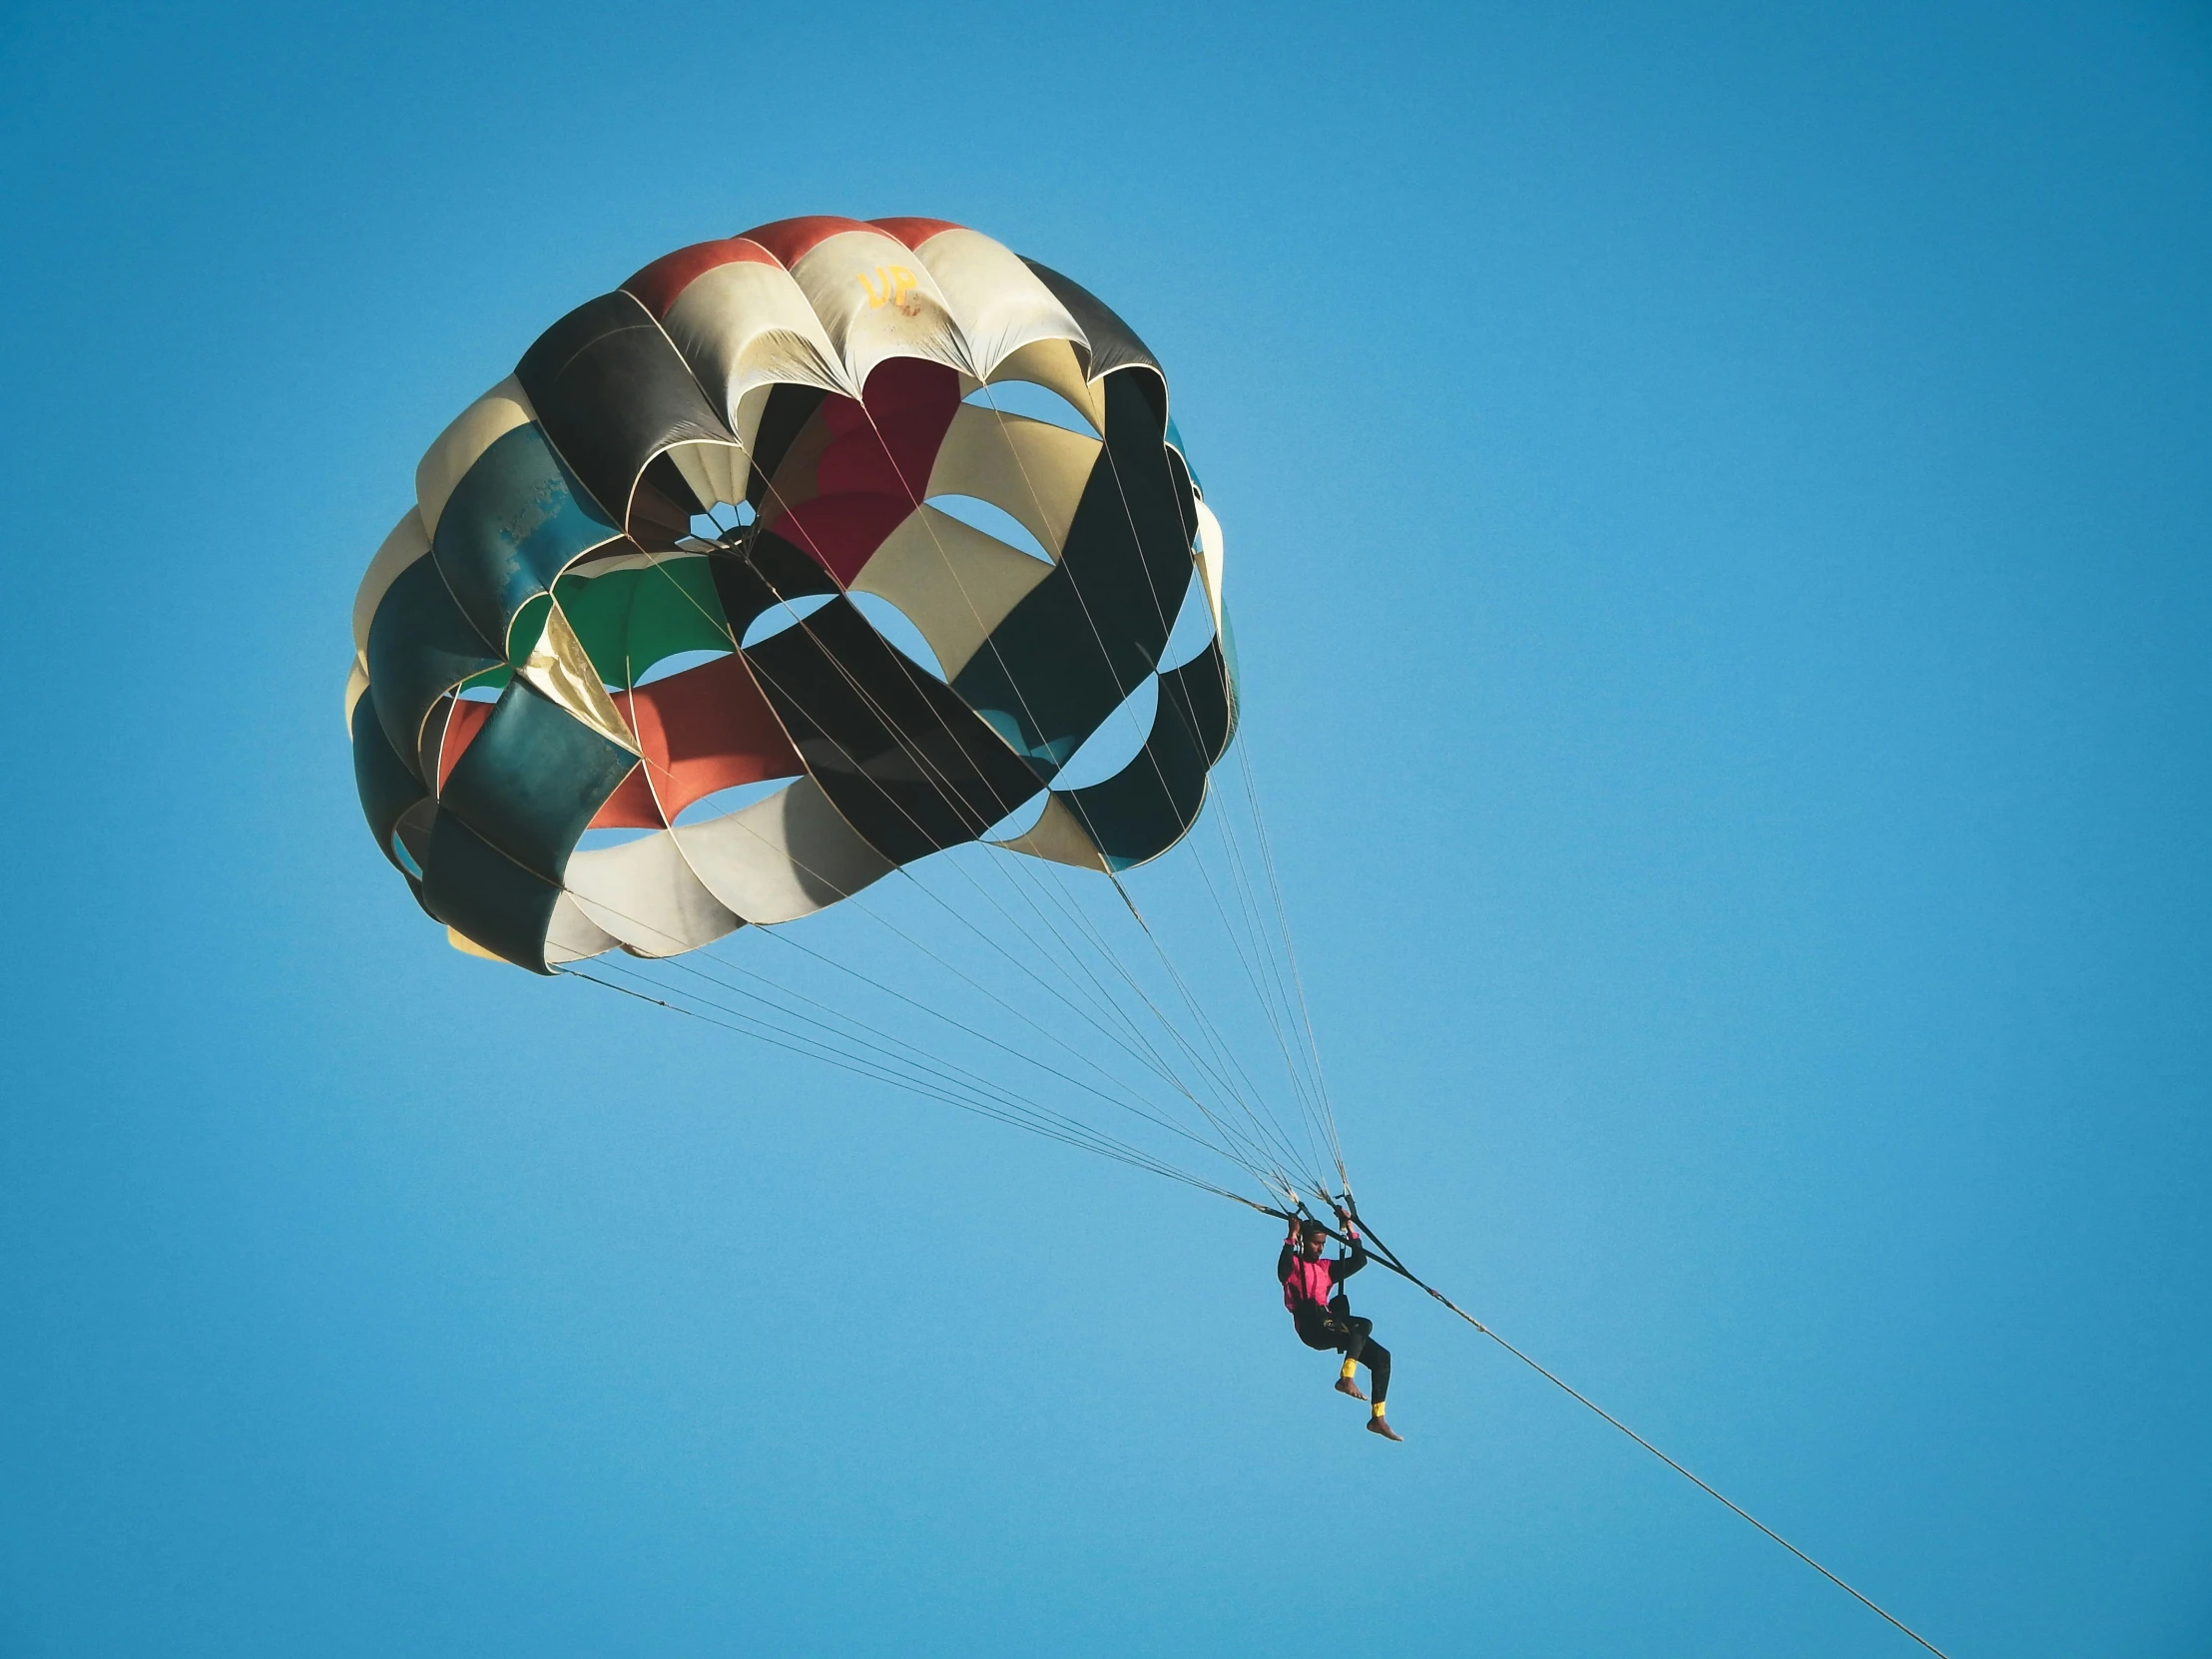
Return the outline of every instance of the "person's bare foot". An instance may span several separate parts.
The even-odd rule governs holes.
[[[1359,1400],[1365,1400],[1369,1397],[1352,1378],[1340,1378],[1335,1386],[1336,1390]]]
[[[1403,1437],[1395,1431],[1382,1415],[1372,1415],[1367,1425],[1369,1431],[1382,1435],[1392,1441],[1401,1442]]]

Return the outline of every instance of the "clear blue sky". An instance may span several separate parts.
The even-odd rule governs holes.
[[[0,1652],[24,1657],[444,1655],[1904,1655],[1911,1644],[1409,1291],[1364,1295],[1398,1358],[1401,1448],[1366,1436],[1278,1306],[1263,1220],[611,999],[459,957],[414,910],[360,827],[339,716],[350,594],[432,435],[550,320],[667,249],[794,213],[936,215],[977,226],[1106,294],[1157,348],[1230,548],[1249,720],[1363,1199],[1437,1283],[1961,1658],[2212,1652],[2212,1133],[2207,1132],[2212,666],[2212,28],[2195,7],[1851,3],[1804,7],[11,6],[0,26],[10,363],[0,445],[10,507],[7,1085],[0,1107]]]

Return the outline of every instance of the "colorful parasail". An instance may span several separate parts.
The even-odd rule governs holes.
[[[347,715],[361,804],[376,842],[455,944],[541,972],[613,949],[659,958],[822,909],[927,854],[978,839],[1033,858],[1114,873],[1159,855],[1192,828],[1235,725],[1236,691],[1221,596],[1222,536],[1185,458],[1158,360],[1092,293],[974,231],[934,220],[802,218],[678,251],[561,318],[434,442],[415,473],[415,500],[372,559],[355,601]],[[1109,718],[1150,705],[1149,732],[1119,771],[1072,788],[1055,780]],[[1050,419],[998,406],[1009,381]]]

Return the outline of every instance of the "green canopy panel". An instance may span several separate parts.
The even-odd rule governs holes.
[[[681,654],[703,651],[734,651],[738,645],[721,602],[707,556],[693,553],[652,554],[637,550],[577,565],[555,583],[554,595],[604,683],[620,690],[633,686],[659,664]]]

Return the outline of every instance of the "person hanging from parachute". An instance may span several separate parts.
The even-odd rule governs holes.
[[[1368,1429],[1395,1442],[1404,1438],[1386,1421],[1385,1408],[1391,1362],[1388,1350],[1372,1340],[1373,1320],[1354,1316],[1342,1283],[1368,1264],[1369,1257],[1355,1221],[1340,1207],[1336,1215],[1350,1250],[1334,1259],[1323,1258],[1330,1231],[1317,1220],[1293,1216],[1277,1263],[1277,1275],[1299,1339],[1311,1349],[1340,1352],[1345,1356],[1336,1389],[1357,1399],[1367,1399],[1356,1380],[1356,1367],[1366,1363],[1375,1389]]]

